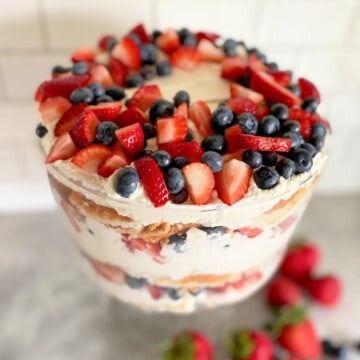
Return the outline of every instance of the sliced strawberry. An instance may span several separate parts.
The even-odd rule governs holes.
[[[258,104],[256,109],[255,114],[254,114],[258,121],[259,120],[260,120],[267,115],[271,114],[270,113],[270,109],[268,105],[264,104]]]
[[[110,41],[114,41],[116,40],[115,36],[111,35],[105,35],[101,37],[98,42],[98,48],[99,48],[104,51],[108,51],[108,45]]]
[[[259,70],[260,71],[264,71],[268,70],[268,67],[254,54],[249,54],[248,56],[248,60],[249,68],[253,71]]]
[[[320,93],[315,85],[310,81],[304,78],[299,78],[298,80],[298,84],[300,88],[301,92],[301,98],[304,99],[308,97],[314,97],[317,101],[319,103],[321,102],[321,98]]]
[[[147,288],[151,296],[154,300],[158,300],[159,299],[165,294],[165,290],[164,289],[160,287],[155,285],[149,285],[151,284],[147,285]]]
[[[238,139],[241,134],[243,134],[243,132],[240,126],[236,124],[226,129],[224,134],[227,146],[228,153],[232,153],[238,150],[239,150]]]
[[[259,151],[267,151],[286,152],[290,151],[291,145],[291,140],[286,138],[275,138],[259,136],[244,134],[238,134],[238,149],[245,149]]]
[[[90,77],[87,73],[83,75],[78,75],[63,77],[51,80],[45,81],[39,85],[35,95],[35,101],[39,102],[43,102],[49,98],[54,97],[61,96],[69,99],[71,94],[75,89],[86,86],[88,84]]]
[[[161,144],[159,145],[159,149],[164,150],[168,152],[172,158],[174,158],[178,156],[182,156],[186,157],[190,162],[196,161],[194,162],[199,162],[203,153],[203,149],[199,143],[195,141],[189,141],[191,142],[175,143],[177,142],[171,143]]]
[[[111,176],[116,170],[129,164],[130,162],[128,158],[124,152],[121,156],[118,152],[118,154],[114,154],[106,159],[100,166],[98,170],[98,173],[100,176],[107,177]]]
[[[176,116],[181,116],[185,118],[186,120],[188,117],[188,106],[186,102],[183,102],[175,109],[174,114]]]
[[[250,88],[258,92],[262,93],[267,101],[277,103],[279,102],[288,105],[289,107],[296,106],[301,104],[301,99],[292,93],[291,91],[277,83],[272,76],[262,71],[253,71],[250,80]]]
[[[200,42],[200,40],[205,39],[212,42],[213,44],[219,37],[220,39],[220,35],[219,35],[215,33],[206,32],[202,31],[198,31],[200,32],[196,32],[195,35],[198,42]]]
[[[115,131],[115,134],[119,140],[121,144],[128,152],[132,156],[134,156],[141,151],[144,147],[144,134],[140,123],[136,123],[131,125],[126,126]]]
[[[180,38],[176,30],[172,28],[169,28],[164,32],[156,38],[155,42],[158,47],[164,52],[168,54],[172,53],[172,52],[178,48],[181,44]]]
[[[178,68],[182,70],[188,71],[192,70],[197,66],[200,61],[200,54],[197,49],[192,47],[186,46],[181,46],[170,55],[170,61],[171,65]]]
[[[129,106],[134,106],[144,112],[150,108],[153,103],[157,100],[162,98],[162,95],[158,85],[144,85],[137,89],[136,91],[133,95],[129,102]]]
[[[39,109],[40,115],[41,113],[42,122],[46,124],[50,124],[59,120],[66,111],[72,106],[71,102],[67,99],[61,96],[50,98],[40,104]]]
[[[111,56],[119,60],[126,66],[131,70],[139,70],[141,67],[141,63],[140,50],[137,44],[132,39],[128,37],[124,37],[119,41],[117,45],[112,49]]]
[[[331,131],[331,127],[329,122],[326,119],[322,118],[319,114],[315,113],[312,113],[310,119],[309,118],[311,125],[312,125],[319,122],[323,124],[325,124],[324,125],[328,131]]]
[[[245,162],[233,159],[223,165],[223,169],[219,172],[215,174],[215,186],[218,193],[219,198],[227,205],[231,205],[237,202],[243,198],[248,190],[252,174],[252,170]]]
[[[151,39],[147,32],[146,31],[144,25],[141,23],[137,25],[129,31],[129,34],[135,34],[138,36],[142,43],[151,43]]]
[[[157,132],[157,143],[160,144],[171,142],[183,142],[187,133],[187,126],[185,118],[181,116],[171,116],[173,117],[162,118],[158,118],[156,122]]]
[[[211,124],[211,111],[208,105],[204,101],[200,100],[194,103],[188,108],[189,117],[194,123],[197,129],[200,136],[204,138],[214,133]]]
[[[104,145],[100,144],[92,144],[83,148],[74,155],[71,162],[77,166],[88,172],[93,173],[97,173],[100,166],[106,159],[112,155],[112,152],[110,148]]]
[[[96,115],[90,109],[89,111],[85,111],[80,115],[78,120],[75,123],[73,128],[71,129],[70,134],[75,144],[80,147],[86,146],[90,144],[95,140],[97,128],[100,122]]]
[[[121,86],[125,85],[125,80],[128,75],[128,68],[119,60],[113,57],[110,57],[108,65],[111,74],[116,84]]]
[[[156,162],[153,158],[149,156],[145,156],[134,161],[135,166],[139,174],[140,179],[143,185],[145,192],[155,207],[158,207],[163,205],[170,199],[170,195],[167,188],[163,175],[159,167]]]
[[[57,138],[48,155],[45,162],[46,164],[51,163],[58,160],[64,160],[68,159],[74,155],[77,151],[78,149],[76,145],[74,143],[69,133],[67,132]]]
[[[186,188],[189,194],[191,199],[195,204],[200,205],[205,204],[211,199],[212,191],[215,185],[214,175],[210,167],[203,163],[197,162],[193,162],[182,168],[182,170],[185,180]]]
[[[278,222],[278,227],[280,231],[281,234],[285,232],[287,230],[293,225],[297,222],[298,218],[296,215],[290,215],[279,223]]]
[[[230,85],[230,90],[231,98],[239,98],[237,97],[247,98],[251,100],[255,103],[257,104],[263,101],[265,97],[261,94],[243,86],[239,84],[232,82]]]
[[[231,56],[233,57],[228,57],[223,60],[221,64],[221,77],[232,81],[236,81],[240,77],[248,75],[249,70],[248,69],[248,61],[246,58],[239,56]]]
[[[271,75],[277,83],[281,85],[286,87],[292,83],[292,75],[290,71],[285,71],[271,70],[267,70],[267,73]]]
[[[73,75],[72,71],[65,71],[67,72],[59,73],[53,73],[52,75],[52,79],[56,79],[64,77],[74,76]]]
[[[109,71],[104,64],[97,64],[92,67],[89,71],[91,78],[89,82],[97,82],[101,84],[104,88],[114,85],[114,82],[111,76]]]
[[[104,121],[114,121],[119,115],[120,111],[122,107],[122,103],[119,101],[115,101],[117,102],[107,102],[96,105],[89,106],[86,110],[87,111],[92,111],[97,117],[101,122]]]
[[[80,116],[87,106],[86,102],[82,102],[77,104],[70,107],[63,115],[57,123],[54,129],[54,135],[58,137],[65,133],[65,132],[69,132],[73,127]]]
[[[289,119],[298,121],[300,124],[300,132],[306,141],[307,139],[308,141],[311,136],[311,119],[313,114],[311,114],[302,109],[289,108]]]
[[[72,54],[71,59],[73,62],[77,62],[81,61],[86,62],[93,62],[95,59],[96,53],[94,49],[85,45],[77,50]]]
[[[229,161],[233,159],[242,160],[242,156],[245,150],[244,149],[240,149],[240,150],[230,153],[227,153],[223,155],[223,161],[224,163]]]
[[[239,229],[233,230],[249,238],[253,238],[259,236],[263,231],[264,230],[258,227],[246,226],[248,227],[237,228]]]
[[[100,275],[106,279],[117,284],[123,284],[124,282],[124,273],[121,268],[110,264],[101,263],[92,259],[90,261],[95,271]]]
[[[120,113],[114,121],[119,127],[123,127],[137,123],[143,124],[144,123],[148,122],[144,115],[138,108],[134,107],[131,107],[127,109]]]
[[[244,112],[249,112],[253,114],[255,114],[257,109],[257,105],[251,100],[248,98],[233,98],[226,101],[226,106],[230,108],[232,110],[238,115]]]
[[[225,55],[223,51],[219,48],[214,45],[214,43],[206,39],[203,39],[199,41],[197,48],[200,54],[201,61],[214,62],[220,62],[224,59]]]

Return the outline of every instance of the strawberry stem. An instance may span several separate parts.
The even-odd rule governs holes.
[[[226,342],[226,347],[230,355],[235,359],[248,359],[254,350],[255,345],[249,333],[245,331],[238,330],[233,332],[227,337]]]

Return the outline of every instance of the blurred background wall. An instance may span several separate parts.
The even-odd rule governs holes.
[[[339,193],[360,192],[360,114],[360,1],[355,0],[128,0],[0,0],[0,194],[0,211],[52,208],[53,204],[47,185],[45,172],[35,136],[36,113],[32,98],[36,86],[48,77],[54,64],[68,64],[71,51],[84,44],[94,45],[101,35],[107,33],[119,36],[138,22],[144,22],[148,29],[187,26],[193,29],[211,30],[243,40],[249,45],[256,46],[266,53],[269,59],[277,62],[283,68],[292,68],[297,76],[304,76],[313,80],[321,91],[324,101],[326,114],[333,124],[334,136],[328,166],[317,190],[318,193]]]

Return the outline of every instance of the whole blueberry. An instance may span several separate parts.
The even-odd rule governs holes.
[[[247,134],[255,135],[257,133],[258,129],[259,122],[257,120],[254,116],[254,115],[248,112],[241,113],[243,114],[238,115],[234,121],[234,123],[239,125],[244,133]]]
[[[324,137],[326,137],[325,136],[327,132],[325,125],[322,123],[319,122],[312,125],[312,136],[317,135]]]
[[[289,179],[295,172],[296,168],[295,163],[291,160],[287,158],[282,158],[276,165],[276,169],[280,176],[284,177],[285,179]]]
[[[125,92],[123,87],[115,85],[114,85],[107,88],[106,89],[106,95],[108,95],[112,97],[115,101],[122,100],[125,96]]]
[[[260,130],[263,135],[268,136],[274,136],[279,132],[280,128],[280,122],[278,118],[273,115],[268,115],[264,117],[263,118],[260,123]]]
[[[270,109],[270,113],[276,117],[282,122],[287,120],[289,115],[289,110],[287,106],[285,104],[281,103],[275,103],[277,104],[273,104]]]
[[[301,104],[302,109],[303,109],[307,112],[312,113],[316,112],[318,105],[318,104],[317,100],[313,97],[308,97],[304,99],[302,105]]]
[[[199,229],[200,230],[204,231],[207,235],[222,235],[226,232],[226,228],[223,226],[215,226],[211,227],[207,226],[200,226]]]
[[[182,296],[181,291],[180,293],[179,289],[175,288],[166,288],[166,291],[169,297],[173,300],[179,300]]]
[[[237,42],[233,39],[226,39],[223,44],[223,50],[227,57],[228,56],[236,56],[237,54],[236,47],[237,49]]]
[[[130,74],[132,75],[128,75],[125,80],[125,85],[127,88],[131,88],[140,87],[142,84],[143,86],[144,81],[143,77],[139,74]]]
[[[63,74],[69,72],[71,69],[70,68],[59,65],[55,65],[52,69],[52,73],[53,75],[56,74]]]
[[[173,159],[171,164],[172,166],[177,168],[180,169],[189,164],[190,163],[188,159],[186,157],[182,156],[178,156]]]
[[[179,34],[181,44],[192,47],[196,47],[197,43],[196,37],[195,36],[190,30],[186,28],[183,28],[178,31],[178,36]]]
[[[231,124],[234,118],[234,115],[231,109],[225,106],[220,106],[212,113],[211,120],[212,126],[216,132],[223,132],[227,126],[228,127]]]
[[[185,183],[184,177],[180,169],[179,169],[175,167],[171,167],[166,173],[164,177],[166,184],[170,194],[176,194],[180,192],[184,187]]]
[[[96,97],[95,102],[97,104],[103,103],[106,102],[106,103],[113,102],[114,100],[111,96],[104,94],[106,95],[102,95],[98,97]]]
[[[188,192],[185,187],[178,193],[176,194],[170,194],[170,198],[173,203],[178,204],[184,203],[188,198]]]
[[[272,167],[261,166],[260,168],[254,171],[253,177],[256,184],[260,189],[270,189],[277,185],[279,181],[280,177],[279,173],[274,169],[270,168]]]
[[[187,237],[186,231],[185,233],[178,233],[170,236],[168,244],[173,246],[174,250],[178,253],[183,253],[185,249],[185,244]]]
[[[130,288],[135,289],[139,289],[143,287],[147,284],[147,280],[145,278],[141,278],[133,277],[127,274],[125,274],[125,281]]]
[[[152,156],[157,163],[160,168],[164,169],[170,166],[171,162],[171,157],[169,153],[163,150],[158,150],[154,152],[153,151]]]
[[[301,149],[302,148],[306,150],[310,153],[311,157],[314,157],[316,155],[317,151],[317,150],[314,145],[313,145],[310,143],[305,143],[301,145]]]
[[[72,72],[77,75],[80,75],[88,73],[89,68],[87,63],[82,61],[78,61],[80,62],[75,62],[72,67]]]
[[[317,150],[321,150],[324,146],[325,142],[325,137],[320,135],[312,135],[310,139],[309,138],[309,143],[313,145]]]
[[[278,159],[277,154],[276,152],[265,151],[260,154],[262,154],[263,164],[264,165],[268,166],[272,166],[276,165]]]
[[[153,124],[149,123],[146,123],[142,124],[142,129],[144,133],[144,139],[147,140],[151,138],[154,138],[157,134],[156,128]]]
[[[191,295],[196,296],[197,296],[203,292],[204,290],[203,288],[199,287],[194,287],[196,288],[192,288],[188,289],[188,291]]]
[[[48,132],[48,130],[45,126],[40,123],[38,123],[35,130],[36,135],[40,138],[44,137]]]
[[[208,165],[211,169],[213,173],[215,173],[221,171],[223,167],[223,160],[222,156],[218,153],[213,151],[207,151],[203,153],[201,157],[201,162],[202,162]]]
[[[150,117],[150,121],[154,124],[157,118],[161,118],[166,117],[173,115],[174,109],[174,105],[170,102],[164,99],[160,99],[156,101],[155,101],[150,108],[149,117]]]
[[[249,48],[248,51],[249,54],[253,54],[260,60],[265,63],[267,62],[267,59],[265,54],[261,52],[258,48],[254,47],[253,48]]]
[[[141,61],[143,65],[152,65],[156,63],[158,52],[158,47],[153,44],[149,43],[150,44],[141,44],[140,47],[140,55]]]
[[[158,76],[167,76],[171,74],[172,70],[172,68],[170,64],[167,60],[165,60],[158,62],[156,65],[156,72]]]
[[[122,196],[128,198],[137,188],[139,181],[139,176],[137,172],[134,168],[128,167],[124,167],[126,168],[121,168],[117,173],[114,182],[114,188],[117,193]]]
[[[301,96],[301,92],[300,87],[296,84],[291,84],[287,86],[288,91],[289,90],[295,95],[300,97]]]
[[[115,132],[118,128],[118,127],[114,122],[106,121],[105,121],[100,123],[97,129],[96,140],[100,143],[105,144],[103,145],[109,146],[113,145],[117,138],[115,134]]]
[[[134,156],[134,159],[138,159],[146,156],[151,156],[153,152],[154,151],[152,151],[148,149],[143,149]]]
[[[162,32],[160,30],[156,29],[152,32],[152,33],[151,35],[153,40],[154,40],[162,34]]]
[[[295,120],[289,120],[287,121],[286,121],[281,125],[281,129],[283,133],[288,132],[295,132],[299,133],[300,131],[301,126],[299,122]]]
[[[302,148],[298,148],[288,153],[288,157],[292,160],[294,161],[296,169],[296,173],[301,173],[306,172],[310,170],[312,166],[312,158],[310,153],[306,150]]]
[[[291,149],[294,149],[300,147],[300,146],[303,142],[303,138],[302,137],[299,133],[295,132],[286,132],[281,136],[284,138],[292,139],[291,140]]]
[[[324,354],[330,357],[336,358],[340,359],[340,349],[341,347],[334,345],[330,340],[326,339],[322,340],[322,347]]]
[[[99,97],[100,96],[105,95],[105,90],[103,86],[100,83],[96,82],[91,82],[93,83],[89,83],[87,87],[92,91],[95,97]]]
[[[149,65],[144,65],[140,70],[140,74],[143,78],[145,80],[150,80],[154,78],[155,74],[153,70],[153,67]]]
[[[70,96],[70,99],[74,105],[75,104],[82,102],[85,102],[89,104],[93,102],[94,98],[94,94],[93,93],[89,88],[85,87],[83,88],[79,88],[73,91]]]
[[[221,153],[225,152],[226,148],[226,142],[224,136],[221,134],[213,134],[215,135],[210,135],[203,140],[202,142],[202,146],[205,151],[215,151],[219,153]]]
[[[118,39],[114,38],[109,39],[106,43],[106,47],[109,52],[111,52],[113,48],[117,45],[118,41]]]
[[[188,92],[183,90],[179,90],[175,95],[173,99],[174,99],[174,103],[175,107],[177,107],[182,103],[184,102],[187,103],[188,106],[190,102],[190,97]]]
[[[246,163],[252,168],[256,168],[262,165],[262,155],[260,152],[249,150],[245,150],[242,155],[242,160]]]

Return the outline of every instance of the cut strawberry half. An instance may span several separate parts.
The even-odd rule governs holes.
[[[257,105],[251,99],[247,98],[233,98],[226,101],[226,106],[230,108],[232,110],[238,115],[243,113],[244,112],[251,112],[249,113],[255,114],[257,109]]]
[[[283,138],[276,138],[259,136],[244,134],[240,134],[237,136],[238,140],[237,145],[237,149],[245,149],[259,151],[266,151],[285,152],[289,152],[291,147],[291,139]]]
[[[185,180],[186,188],[189,194],[191,199],[195,204],[199,205],[206,204],[211,199],[212,191],[215,185],[214,175],[212,171],[209,166],[203,163],[197,162],[193,162],[182,168],[182,170]]]
[[[196,32],[195,35],[198,43],[200,40],[205,39],[212,42],[213,43],[218,39],[220,38],[220,35],[215,33],[206,32],[202,31],[198,31],[200,32]]]
[[[231,98],[236,98],[240,97],[243,98],[247,98],[251,100],[256,104],[260,103],[264,100],[264,96],[261,94],[243,86],[232,82],[230,85],[230,90]]]
[[[116,170],[129,164],[130,162],[127,156],[123,150],[119,151],[118,149],[116,153],[106,159],[100,166],[98,170],[98,173],[100,176],[107,177],[111,176]]]
[[[137,25],[129,31],[129,34],[135,34],[138,36],[142,43],[151,43],[151,39],[147,32],[146,31],[144,25],[141,23]]]
[[[167,151],[173,159],[174,158],[179,156],[183,156],[185,157],[191,162],[199,162],[203,153],[203,149],[199,143],[195,141],[189,141],[191,142],[176,143],[178,142],[172,143],[160,144],[159,149]]]
[[[157,100],[162,98],[162,95],[158,85],[143,85],[135,92],[129,102],[129,106],[134,106],[144,112],[150,108],[153,103]]]
[[[54,129],[54,135],[58,137],[65,133],[70,131],[73,127],[80,116],[87,106],[86,102],[82,102],[77,104],[70,107],[63,115],[57,123]]]
[[[283,103],[290,107],[296,106],[301,104],[301,99],[292,93],[291,91],[277,83],[272,76],[262,71],[253,71],[250,80],[250,88],[258,92],[262,93],[267,101],[275,103]]]
[[[71,59],[73,62],[77,62],[81,61],[86,62],[93,62],[95,59],[96,53],[94,49],[88,46],[83,46],[77,50],[72,54]]]
[[[248,65],[248,61],[246,58],[239,56],[231,56],[233,57],[228,57],[223,60],[221,64],[221,77],[232,81],[236,81],[238,79],[243,76],[247,76],[249,72]]]
[[[112,152],[110,148],[104,145],[100,144],[92,144],[85,147],[76,153],[72,158],[71,162],[77,166],[88,172],[93,173],[97,173],[100,166],[106,159],[112,155]]]
[[[195,48],[187,46],[181,46],[171,54],[169,59],[172,66],[176,67],[182,70],[189,71],[193,70],[198,64],[201,60],[199,51]]]
[[[248,62],[249,68],[253,71],[259,70],[260,71],[264,71],[268,70],[268,67],[254,54],[249,54],[248,57]]]
[[[324,125],[328,131],[331,131],[331,127],[329,122],[325,119],[320,116],[320,115],[316,113],[312,113],[310,118],[309,118],[311,125],[312,125],[319,122],[323,124],[325,124]]]
[[[219,172],[215,174],[215,186],[218,193],[219,198],[227,205],[231,205],[237,202],[243,198],[248,190],[252,174],[252,170],[245,162],[233,159],[223,165],[223,169]]]
[[[236,124],[230,127],[225,130],[225,138],[227,146],[228,153],[232,153],[238,150],[239,150],[238,139],[241,134],[243,134],[243,132],[240,126]]]
[[[220,62],[224,59],[225,55],[223,51],[215,46],[214,43],[206,39],[203,39],[199,41],[197,48],[200,54],[200,57],[201,61],[212,62]]]
[[[74,143],[69,133],[67,132],[57,138],[48,155],[45,161],[46,164],[54,162],[58,160],[65,160],[71,158],[78,150],[77,146]]]
[[[86,110],[87,111],[92,111],[97,117],[101,122],[104,121],[113,121],[118,117],[122,107],[122,103],[119,101],[115,101],[117,102],[107,102],[96,105],[89,106]]]
[[[172,53],[172,52],[178,48],[181,44],[180,38],[176,30],[172,28],[169,28],[164,32],[156,38],[155,42],[158,47],[164,52],[168,54]]]
[[[174,114],[176,116],[181,116],[185,118],[186,120],[188,117],[188,106],[186,102],[183,102],[175,109]]]
[[[92,67],[89,71],[91,78],[89,82],[97,82],[101,84],[104,88],[114,85],[114,81],[111,76],[109,71],[104,64],[97,64]]]
[[[98,42],[98,48],[104,51],[108,51],[108,45],[110,41],[114,41],[116,40],[115,36],[111,35],[105,35],[101,37]]]
[[[39,109],[40,114],[42,119],[42,122],[46,124],[50,124],[55,122],[59,120],[66,111],[72,106],[71,102],[67,99],[61,96],[56,97],[47,99],[47,100],[40,104]]]
[[[271,75],[277,83],[285,87],[291,84],[292,80],[292,75],[290,71],[285,71],[271,70],[267,70],[267,73]]]
[[[124,273],[121,268],[118,267],[113,265],[109,264],[102,263],[92,259],[90,261],[95,271],[100,275],[106,279],[114,283],[119,284],[123,284],[124,282]]]
[[[90,144],[95,140],[97,128],[100,122],[96,115],[90,110],[83,112],[75,123],[73,128],[70,130],[70,134],[74,142],[77,146],[82,147],[86,146]]]
[[[258,104],[256,109],[255,114],[254,114],[257,120],[260,120],[267,115],[271,114],[270,113],[270,109],[268,105],[264,104]]]
[[[171,116],[173,117],[161,118],[157,119],[156,123],[157,131],[157,143],[160,144],[171,142],[183,142],[187,133],[187,126],[185,118],[181,116]]]
[[[223,161],[224,163],[229,161],[233,159],[242,160],[242,156],[245,150],[243,149],[241,149],[231,153],[229,152],[223,155]]]
[[[86,86],[89,83],[90,75],[86,74],[84,75],[78,75],[63,77],[51,80],[46,81],[40,84],[35,94],[35,101],[39,102],[43,102],[49,98],[60,96],[64,97],[69,99],[71,94],[75,89]]]
[[[299,78],[298,80],[298,84],[300,88],[301,92],[301,98],[304,99],[308,97],[314,97],[319,104],[321,102],[321,98],[320,93],[315,85],[310,81],[304,78]]]
[[[123,37],[112,50],[111,56],[119,60],[127,67],[131,70],[139,70],[141,67],[141,61],[140,50],[137,44],[132,39],[128,37]]]
[[[115,134],[119,140],[121,144],[127,151],[132,157],[141,151],[144,147],[144,134],[140,123],[136,123],[119,129],[115,131]]]
[[[249,238],[253,238],[259,236],[263,231],[264,230],[258,227],[247,226],[245,227],[239,228],[235,230],[234,231],[239,233]]]
[[[123,127],[137,123],[143,124],[144,123],[148,122],[144,115],[138,108],[134,107],[131,107],[127,109],[120,113],[114,121],[120,128]]]
[[[158,286],[154,285],[148,285],[147,288],[151,296],[154,300],[158,300],[159,299],[165,294],[165,290],[162,288]]]
[[[211,124],[211,111],[208,105],[204,101],[200,100],[194,103],[188,108],[189,117],[195,125],[201,138],[204,138],[214,133]]]
[[[111,74],[116,84],[121,86],[125,85],[125,80],[128,75],[129,72],[127,67],[119,60],[113,57],[110,57],[108,65]]]
[[[170,199],[170,195],[168,190],[162,173],[159,167],[156,162],[153,158],[149,156],[145,156],[134,161],[135,166],[138,172],[139,176],[144,188],[145,192],[155,207],[158,207],[163,205]]]

